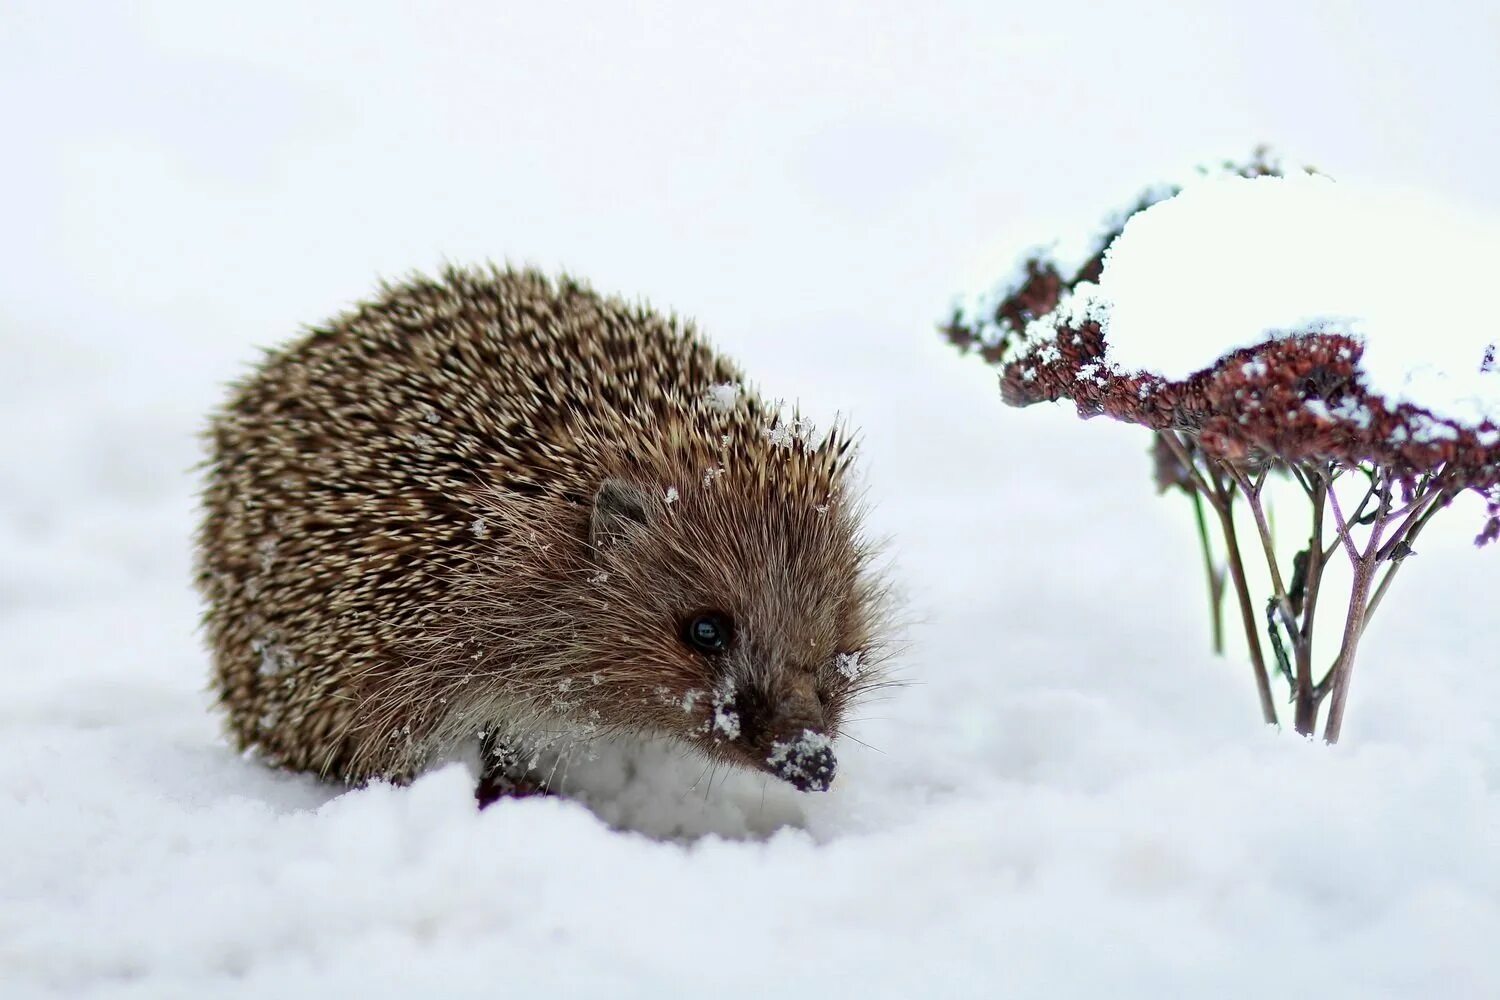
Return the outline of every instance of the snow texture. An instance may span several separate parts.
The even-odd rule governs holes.
[[[1081,285],[1057,313],[1071,319],[1094,318],[1104,326],[1108,362],[1122,372],[1149,371],[1176,382],[1212,365],[1224,354],[1278,336],[1314,331],[1348,334],[1364,344],[1360,366],[1366,386],[1392,405],[1407,402],[1472,429],[1487,421],[1500,423],[1500,371],[1485,368],[1500,335],[1492,310],[1474,293],[1494,285],[1500,232],[1456,211],[1408,193],[1340,183],[1321,176],[1298,174],[1286,177],[1221,177],[1190,184],[1180,193],[1133,216],[1106,252],[1104,271],[1097,285]]]
[[[778,417],[773,425],[765,429],[765,433],[772,446],[789,450],[798,441],[810,444],[814,431],[814,426],[810,420],[794,416],[789,418],[784,415]]]
[[[705,394],[705,399],[711,409],[721,413],[728,413],[735,408],[741,395],[741,387],[733,383],[720,383],[710,387]]]
[[[733,706],[735,691],[732,686],[725,686],[716,690],[713,695],[714,714],[711,723],[710,730],[716,739],[731,741],[737,739],[741,732],[741,722],[738,712]]]
[[[0,26],[0,100],[7,107],[0,262],[0,883],[0,998],[211,998],[808,997],[1250,998],[1500,996],[1500,643],[1495,560],[1469,543],[1479,506],[1436,519],[1366,639],[1342,744],[1333,749],[1260,727],[1242,652],[1210,657],[1190,511],[1153,491],[1141,429],[1001,406],[992,372],[939,343],[928,321],[953,290],[987,283],[1032,233],[1061,231],[1163,166],[1241,152],[1271,127],[1298,135],[1333,173],[1382,172],[1495,209],[1500,135],[1482,125],[1499,88],[1490,5],[1357,5],[1344,15],[1289,2],[1217,3],[1145,17],[1130,4],[679,6],[648,19],[630,7],[349,5],[43,4],[21,0]],[[841,411],[859,431],[873,535],[886,538],[912,626],[896,669],[908,683],[855,710],[829,791],[803,795],[766,776],[709,768],[660,744],[609,744],[552,772],[573,799],[526,798],[475,811],[470,761],[453,761],[404,788],[341,789],[268,769],[230,750],[211,711],[190,552],[202,418],[265,347],[371,292],[375,278],[488,257],[537,262],[694,317],[756,382],[826,424]],[[1488,316],[1487,286],[1444,288]],[[1182,136],[1213,135],[1232,148],[1201,151]]]
[[[845,653],[838,653],[835,659],[835,669],[843,676],[850,680],[856,680],[863,671],[862,657],[859,651]]]

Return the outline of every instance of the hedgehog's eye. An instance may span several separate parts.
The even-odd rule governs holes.
[[[730,617],[718,611],[699,612],[690,617],[684,625],[682,638],[690,646],[706,654],[722,653],[727,649],[732,637],[733,627]]]

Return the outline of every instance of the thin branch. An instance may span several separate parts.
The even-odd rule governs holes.
[[[1383,560],[1391,558],[1393,553],[1402,542],[1410,543],[1406,535],[1410,528],[1429,519],[1434,511],[1446,505],[1445,497],[1452,498],[1446,489],[1438,489],[1427,494],[1402,509],[1406,512],[1406,519],[1380,550],[1376,559]],[[1400,512],[1392,512],[1392,518],[1400,516]]]
[[[1353,560],[1355,573],[1342,644],[1336,660],[1326,680],[1331,681],[1331,700],[1323,738],[1330,743],[1336,742],[1340,735],[1356,651],[1364,630],[1369,603],[1369,594],[1377,563],[1376,557],[1384,530],[1389,520],[1390,485],[1388,481],[1381,484],[1381,500],[1374,515],[1369,541],[1362,556]]]
[[[1297,699],[1294,718],[1294,727],[1298,733],[1310,736],[1315,731],[1318,712],[1322,699],[1312,676],[1313,631],[1323,569],[1326,563],[1322,542],[1324,513],[1329,487],[1325,479],[1319,476],[1313,480],[1310,496],[1312,504],[1312,525],[1308,549],[1308,561],[1303,596],[1303,615],[1298,642],[1295,646],[1297,681]]]
[[[1399,556],[1392,557],[1393,561],[1376,587],[1365,612],[1365,622],[1367,626],[1400,568],[1412,553],[1407,552]],[[1420,519],[1409,527],[1404,524],[1392,541],[1399,538],[1400,544],[1409,547],[1436,512],[1446,506],[1448,500],[1433,501]],[[1447,490],[1438,490],[1436,496],[1441,496]],[[1401,537],[1402,530],[1406,534]]]
[[[1391,511],[1391,486],[1389,482],[1384,482],[1379,491],[1379,499],[1376,510],[1372,514],[1372,526],[1362,558],[1377,563],[1384,528],[1389,525],[1392,518]]]
[[[1190,454],[1187,448],[1175,432],[1168,430],[1159,432],[1162,439],[1172,451],[1192,479],[1195,485],[1204,495],[1209,497],[1211,503],[1214,502],[1214,495]]]
[[[1296,464],[1290,464],[1287,467],[1290,474],[1308,496],[1310,500],[1313,497],[1314,487],[1307,474]]]
[[[1360,560],[1360,555],[1350,534],[1350,522],[1344,518],[1339,502],[1336,489],[1330,486],[1328,493],[1328,498],[1334,517],[1338,538],[1342,543],[1351,562],[1357,564]],[[1361,501],[1362,508],[1365,501]]]
[[[1424,507],[1434,494],[1427,489],[1433,477],[1430,473],[1421,477],[1406,503],[1401,507],[1392,511],[1391,517],[1400,517],[1406,515],[1420,507]]]
[[[1271,531],[1260,498],[1264,477],[1252,484],[1233,472],[1246,494],[1248,504],[1256,524],[1273,585],[1275,598],[1288,633],[1294,645],[1298,640],[1299,630],[1279,567]]]
[[[1224,573],[1214,565],[1201,491],[1194,489],[1190,494],[1192,500],[1209,595],[1213,650],[1216,655],[1224,655],[1223,614]]]
[[[1209,594],[1213,649],[1216,655],[1222,655],[1224,651],[1222,612],[1224,585],[1224,572],[1213,565],[1211,546],[1202,507],[1204,497],[1218,510],[1218,501],[1210,489],[1190,451],[1174,431],[1167,430],[1159,432],[1160,438],[1169,448],[1191,479],[1194,488],[1188,491],[1193,503]]]
[[[1356,469],[1369,479],[1369,485],[1352,515],[1348,521],[1349,525],[1365,523],[1368,516],[1365,512],[1365,508],[1371,499],[1377,494],[1377,481],[1374,475],[1370,470],[1361,466]]]
[[[1370,583],[1370,563],[1361,561],[1355,567],[1355,579],[1351,595],[1341,647],[1332,667],[1319,687],[1331,691],[1332,697],[1323,738],[1330,743],[1337,742],[1340,735],[1344,710],[1355,651],[1363,631],[1363,619]]]
[[[1215,507],[1220,519],[1221,529],[1225,540],[1228,566],[1241,610],[1242,622],[1251,657],[1254,676],[1264,721],[1268,724],[1276,725],[1278,720],[1259,637],[1259,632],[1246,578],[1233,520],[1232,495],[1215,472],[1213,479],[1218,502]]]

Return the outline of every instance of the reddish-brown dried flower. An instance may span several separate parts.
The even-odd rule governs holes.
[[[1500,427],[1493,422],[1467,426],[1407,402],[1394,403],[1367,388],[1359,375],[1363,344],[1339,331],[1310,329],[1286,331],[1264,342],[1228,353],[1211,367],[1174,382],[1145,371],[1124,371],[1105,362],[1105,335],[1095,317],[1071,316],[1065,300],[1081,283],[1096,281],[1102,272],[1105,249],[1123,229],[1123,220],[1109,231],[1088,261],[1071,276],[1060,275],[1056,262],[1041,254],[1024,261],[1021,283],[1004,294],[987,316],[967,317],[957,313],[942,329],[949,340],[961,349],[974,351],[1000,369],[1003,402],[1017,407],[1066,399],[1072,401],[1081,417],[1108,416],[1159,431],[1179,431],[1215,459],[1251,465],[1316,461],[1351,466],[1367,463],[1387,471],[1403,483],[1440,472],[1449,483],[1485,493],[1500,484]],[[1236,172],[1250,177],[1280,172],[1262,156]],[[1125,219],[1162,199],[1154,195],[1143,197]],[[1483,537],[1487,541],[1500,529],[1490,526]],[[1493,346],[1484,364],[1493,366]]]

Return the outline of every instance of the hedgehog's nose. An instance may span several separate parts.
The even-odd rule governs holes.
[[[789,741],[774,741],[766,762],[775,775],[789,782],[800,791],[823,791],[828,789],[835,775],[837,764],[828,736],[810,729],[803,729],[797,737]]]

